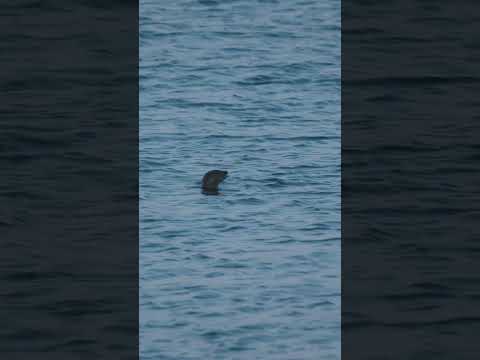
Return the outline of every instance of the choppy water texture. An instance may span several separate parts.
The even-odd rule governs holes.
[[[141,1],[140,34],[140,278],[140,346],[142,359],[340,359],[340,1],[326,1],[165,1]],[[228,170],[229,174],[218,196],[205,196],[200,191],[200,179],[210,169]]]

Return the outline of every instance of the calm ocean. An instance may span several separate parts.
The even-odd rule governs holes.
[[[140,348],[142,360],[285,359],[340,359],[340,0],[324,0],[152,1],[141,1],[140,16]],[[229,176],[221,186],[220,196],[204,196],[198,187],[203,174],[210,169],[228,170]]]

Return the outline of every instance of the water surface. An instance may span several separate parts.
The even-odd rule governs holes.
[[[340,1],[208,1],[199,1],[141,1],[140,32],[140,345],[141,359],[340,359]],[[204,196],[200,190],[200,179],[210,169],[228,170],[229,176],[222,185],[218,196]]]

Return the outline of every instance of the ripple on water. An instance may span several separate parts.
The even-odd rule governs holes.
[[[140,6],[140,356],[145,359],[340,359],[340,1],[272,0],[249,1],[183,0],[168,2],[142,0]],[[213,169],[226,169],[230,175],[220,186],[220,196],[202,196],[199,182],[205,172]],[[443,292],[426,284],[412,284],[412,296]],[[66,141],[60,135],[58,144],[45,146],[45,153],[51,154]],[[42,142],[40,135],[20,140],[27,148],[31,142]],[[368,101],[381,103],[402,101],[386,97]],[[91,154],[70,154],[80,159]],[[18,159],[27,165],[32,158]],[[8,227],[9,221],[0,222],[0,227]],[[89,133],[71,135],[88,138]]]

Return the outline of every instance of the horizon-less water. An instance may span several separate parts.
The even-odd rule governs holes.
[[[146,359],[340,359],[340,1],[273,1],[152,1],[141,1],[140,10],[140,357]],[[229,176],[222,185],[218,196],[204,196],[200,190],[200,179],[210,169],[229,170]]]

